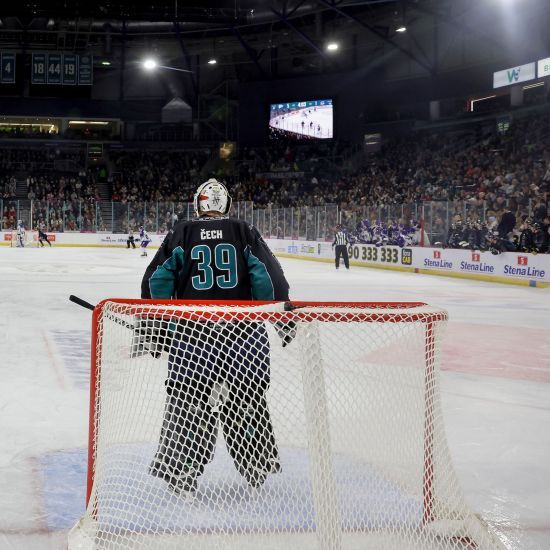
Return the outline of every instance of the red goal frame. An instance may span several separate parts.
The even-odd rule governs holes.
[[[296,319],[297,317],[303,321],[330,321],[350,322],[355,321],[388,323],[425,322],[424,427],[423,515],[422,521],[424,525],[433,521],[433,483],[434,469],[433,452],[434,434],[433,413],[435,392],[435,336],[434,323],[447,320],[447,314],[443,309],[436,312],[414,312],[416,308],[427,307],[428,304],[421,302],[341,302],[293,301],[294,310],[277,312],[268,311],[246,312],[246,319]],[[204,306],[209,308],[208,312],[197,310],[190,312],[172,312],[169,317],[180,316],[185,319],[199,316],[203,319],[210,317],[214,320],[239,319],[238,311],[230,313],[223,311],[218,312],[212,311],[212,306],[233,306],[250,307],[281,303],[274,301],[246,301],[123,299],[114,298],[101,301],[94,308],[92,318],[88,449],[86,508],[91,497],[95,469],[96,403],[98,395],[97,383],[102,351],[101,344],[98,340],[98,330],[105,305],[109,303],[139,306],[139,312],[142,316],[147,306]],[[317,312],[301,312],[299,308],[316,307],[362,309],[368,310],[363,314],[357,311],[353,313]]]

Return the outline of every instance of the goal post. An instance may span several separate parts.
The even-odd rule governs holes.
[[[35,248],[39,246],[38,231],[34,230],[25,230],[24,241],[24,247],[33,247]],[[19,247],[18,238],[18,232],[14,229],[11,233],[10,243],[10,247]]]
[[[87,511],[69,534],[69,549],[209,549],[213,548],[334,550],[393,549],[501,549],[500,541],[466,504],[454,470],[446,440],[440,400],[440,347],[447,319],[446,311],[420,303],[256,302],[209,302],[110,299],[102,302],[94,309],[92,326]]]

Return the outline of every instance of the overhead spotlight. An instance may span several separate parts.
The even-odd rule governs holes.
[[[402,33],[407,31],[406,26],[402,25],[396,28],[396,32]]]
[[[218,61],[214,58],[210,58],[212,59],[209,59],[207,63],[211,65],[215,65],[217,62]]]
[[[339,44],[335,42],[331,42],[327,44],[326,49],[329,51],[334,51],[338,50],[339,46]]]
[[[143,61],[143,68],[149,71],[153,70],[157,67],[157,63],[155,60],[151,59],[147,59]]]
[[[47,22],[46,27],[49,29],[53,28],[55,25],[55,21],[51,18],[49,18]]]
[[[102,62],[101,60],[101,65],[104,66],[111,66],[111,62],[107,60],[103,60]]]

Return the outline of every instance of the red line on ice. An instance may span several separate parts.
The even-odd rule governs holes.
[[[443,343],[443,354],[442,369],[468,373],[473,373],[498,377],[550,383],[550,330],[520,327],[450,322]]]

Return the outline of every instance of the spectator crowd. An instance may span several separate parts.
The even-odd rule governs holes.
[[[423,203],[430,208],[430,240],[444,246],[543,251],[547,245],[548,216],[545,208],[550,194],[550,115],[537,113],[513,121],[506,133],[492,132],[468,144],[449,133],[422,131],[389,142],[376,155],[351,154],[349,150],[326,142],[289,143],[275,142],[268,147],[245,148],[225,176],[234,201],[251,201],[256,209],[338,205],[343,219],[354,232],[384,225],[387,234],[396,233],[392,228],[410,226],[411,216],[389,216],[381,222],[375,208]],[[113,150],[109,154],[109,176],[104,179],[114,204],[111,228],[124,232],[133,231],[142,224],[149,230],[167,231],[173,224],[178,213],[186,209],[198,184],[220,168],[212,161],[216,151],[205,148],[182,152]],[[2,228],[13,228],[16,191],[21,196],[21,174],[25,174],[25,196],[39,204],[36,218],[49,230],[100,230],[105,228],[95,175],[88,171],[65,173],[55,169],[56,161],[67,160],[84,165],[81,152],[14,147],[0,152],[0,196],[2,200]],[[508,212],[516,222],[505,234],[497,227]],[[410,212],[410,208],[402,208],[402,213]]]

